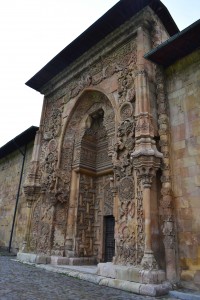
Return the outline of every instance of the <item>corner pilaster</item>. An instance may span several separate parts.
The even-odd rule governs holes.
[[[163,155],[157,150],[155,141],[154,140],[154,129],[151,112],[151,97],[149,85],[149,73],[151,69],[144,60],[143,56],[149,45],[149,34],[139,27],[138,32],[138,70],[136,76],[136,104],[135,119],[136,117],[135,136],[136,140],[135,144],[135,148],[131,155],[133,166],[136,171],[138,182],[141,182],[143,186],[143,193],[145,232],[145,240],[144,255],[141,264],[144,270],[158,270],[158,265],[155,259],[152,249],[151,217],[151,188],[152,180],[160,166]]]

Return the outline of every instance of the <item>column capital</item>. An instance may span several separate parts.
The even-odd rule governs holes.
[[[139,180],[141,180],[142,183],[144,188],[151,188],[152,180],[160,166],[161,162],[160,157],[158,157],[151,155],[141,155],[139,156],[133,160],[133,165],[136,171],[137,176]]]

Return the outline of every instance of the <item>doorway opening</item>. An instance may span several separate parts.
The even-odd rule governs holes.
[[[105,254],[104,258],[105,262],[112,262],[112,260],[115,254],[115,243],[114,234],[115,220],[113,216],[106,216],[104,217],[105,239]]]

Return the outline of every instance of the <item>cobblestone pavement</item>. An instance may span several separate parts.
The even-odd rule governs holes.
[[[23,264],[13,260],[13,257],[2,255],[0,255],[0,300],[52,300],[79,300],[92,299],[96,300],[100,299],[102,300],[106,299],[111,300],[131,300],[133,299],[138,300],[157,299],[155,298],[142,296],[129,293],[119,290],[106,287],[102,287],[85,281],[73,278],[60,274],[51,272],[28,265]],[[161,297],[164,299],[173,299],[171,298]]]

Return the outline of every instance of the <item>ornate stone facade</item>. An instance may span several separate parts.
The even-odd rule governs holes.
[[[146,53],[169,38],[167,31],[156,13],[150,7],[146,7],[124,23],[76,59],[68,66],[44,84],[39,90],[45,95],[40,128],[35,143],[32,160],[24,186],[24,190],[28,204],[27,227],[23,248],[24,252],[35,253],[47,257],[58,256],[66,262],[65,258],[75,263],[99,263],[100,275],[104,275],[108,260],[111,270],[108,276],[120,279],[124,276],[128,280],[148,284],[160,284],[166,280],[176,284],[179,278],[176,267],[178,256],[177,246],[178,240],[175,218],[172,157],[171,150],[170,118],[164,70],[143,58]]]
[[[147,251],[151,251],[151,227],[147,227],[147,210],[151,214],[150,202],[152,197],[144,191],[151,189],[151,183],[161,165],[162,155],[158,150],[154,139],[157,126],[156,115],[151,113],[157,105],[149,86],[150,77],[154,80],[153,73],[142,57],[150,43],[154,44],[152,34],[156,16],[148,9],[142,14],[105,39],[99,47],[106,45],[101,55],[95,54],[88,60],[81,58],[71,66],[73,77],[65,71],[60,75],[60,79],[52,82],[53,89],[48,85],[44,88],[45,97],[42,120],[40,131],[39,150],[35,156],[35,163],[37,167],[35,174],[40,180],[40,191],[37,197],[33,195],[34,200],[30,210],[30,224],[27,236],[26,247],[27,251],[35,252],[40,254],[65,256],[70,257],[91,257],[100,262],[105,261],[105,217],[111,216],[115,217],[115,233],[113,237],[115,241],[115,252],[113,252],[113,264],[138,267]],[[151,269],[155,267],[148,263],[145,268]],[[115,35],[115,44],[111,43]],[[156,262],[155,270],[159,268]]]

